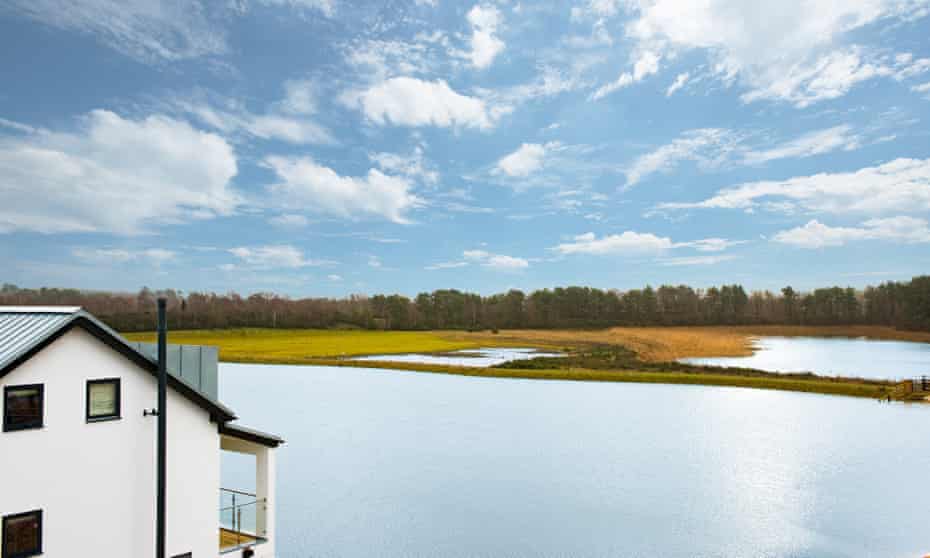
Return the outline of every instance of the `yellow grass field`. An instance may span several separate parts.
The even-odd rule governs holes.
[[[221,361],[234,362],[301,363],[317,358],[417,352],[439,352],[479,347],[481,341],[458,340],[446,338],[431,332],[411,332],[348,330],[230,329],[226,330],[169,331],[169,343],[210,345],[219,347]],[[153,332],[124,334],[130,340],[152,342],[156,339]]]

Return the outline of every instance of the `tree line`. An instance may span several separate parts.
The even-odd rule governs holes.
[[[245,297],[235,293],[224,294],[142,289],[137,293],[103,292],[53,288],[20,288],[9,283],[0,288],[0,305],[80,305],[119,331],[141,331],[154,329],[156,297],[168,298],[169,326],[174,329],[200,329],[249,327],[304,328],[336,328],[341,327],[401,330],[436,329],[588,328],[628,325],[650,326],[784,324],[813,325],[841,325],[864,324],[930,331],[930,276],[919,276],[905,282],[887,282],[861,290],[836,286],[801,292],[788,286],[778,291],[747,291],[738,283],[698,290],[685,285],[668,285],[623,291],[574,286],[537,290],[528,294],[516,289],[488,296],[448,289],[419,294],[413,299],[400,295],[350,296],[343,298],[291,298],[269,293],[258,293]]]

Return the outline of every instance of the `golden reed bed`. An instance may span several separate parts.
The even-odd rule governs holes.
[[[551,346],[568,346],[588,343],[622,345],[635,352],[643,360],[653,362],[666,362],[688,357],[748,356],[753,352],[753,337],[768,336],[815,336],[866,337],[875,339],[904,340],[930,343],[930,333],[901,331],[886,327],[872,326],[714,326],[710,327],[620,327],[598,330],[506,330],[496,334],[485,332],[436,332],[451,340],[480,342],[484,340],[498,344],[505,342],[520,344]]]

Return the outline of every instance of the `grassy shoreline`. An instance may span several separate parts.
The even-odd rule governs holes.
[[[816,378],[778,377],[774,374],[768,375],[748,376],[702,372],[616,370],[602,370],[578,368],[552,369],[489,368],[449,366],[379,361],[357,361],[334,359],[313,359],[302,363],[306,365],[370,368],[468,376],[472,377],[547,380],[613,382],[694,385],[766,389],[881,399],[891,396],[895,398],[895,386],[889,382],[864,380],[848,378]]]
[[[899,398],[893,382],[866,379],[821,377],[808,374],[778,374],[752,370],[728,370],[684,365],[673,361],[684,356],[738,356],[751,353],[752,337],[765,335],[862,337],[930,342],[930,333],[897,331],[890,328],[770,326],[738,327],[658,328],[613,328],[605,330],[510,330],[498,333],[449,331],[427,332],[394,332],[347,330],[275,330],[253,329],[180,331],[170,333],[169,342],[220,346],[220,359],[225,362],[265,364],[294,364],[375,368],[482,377],[527,379],[678,384],[740,387],[875,398]],[[569,355],[563,359],[541,359],[517,362],[499,367],[481,368],[379,361],[352,361],[344,357],[415,352],[442,352],[488,346],[532,347],[561,350]],[[131,340],[152,341],[154,333],[126,334]]]

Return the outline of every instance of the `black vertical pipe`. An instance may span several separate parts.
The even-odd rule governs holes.
[[[157,491],[156,514],[156,558],[166,558],[166,470],[167,436],[166,406],[167,392],[167,331],[166,302],[165,298],[159,298],[157,302],[158,314],[157,330],[158,334],[157,348],[158,356],[158,400],[157,407],[158,411],[157,444]]]

